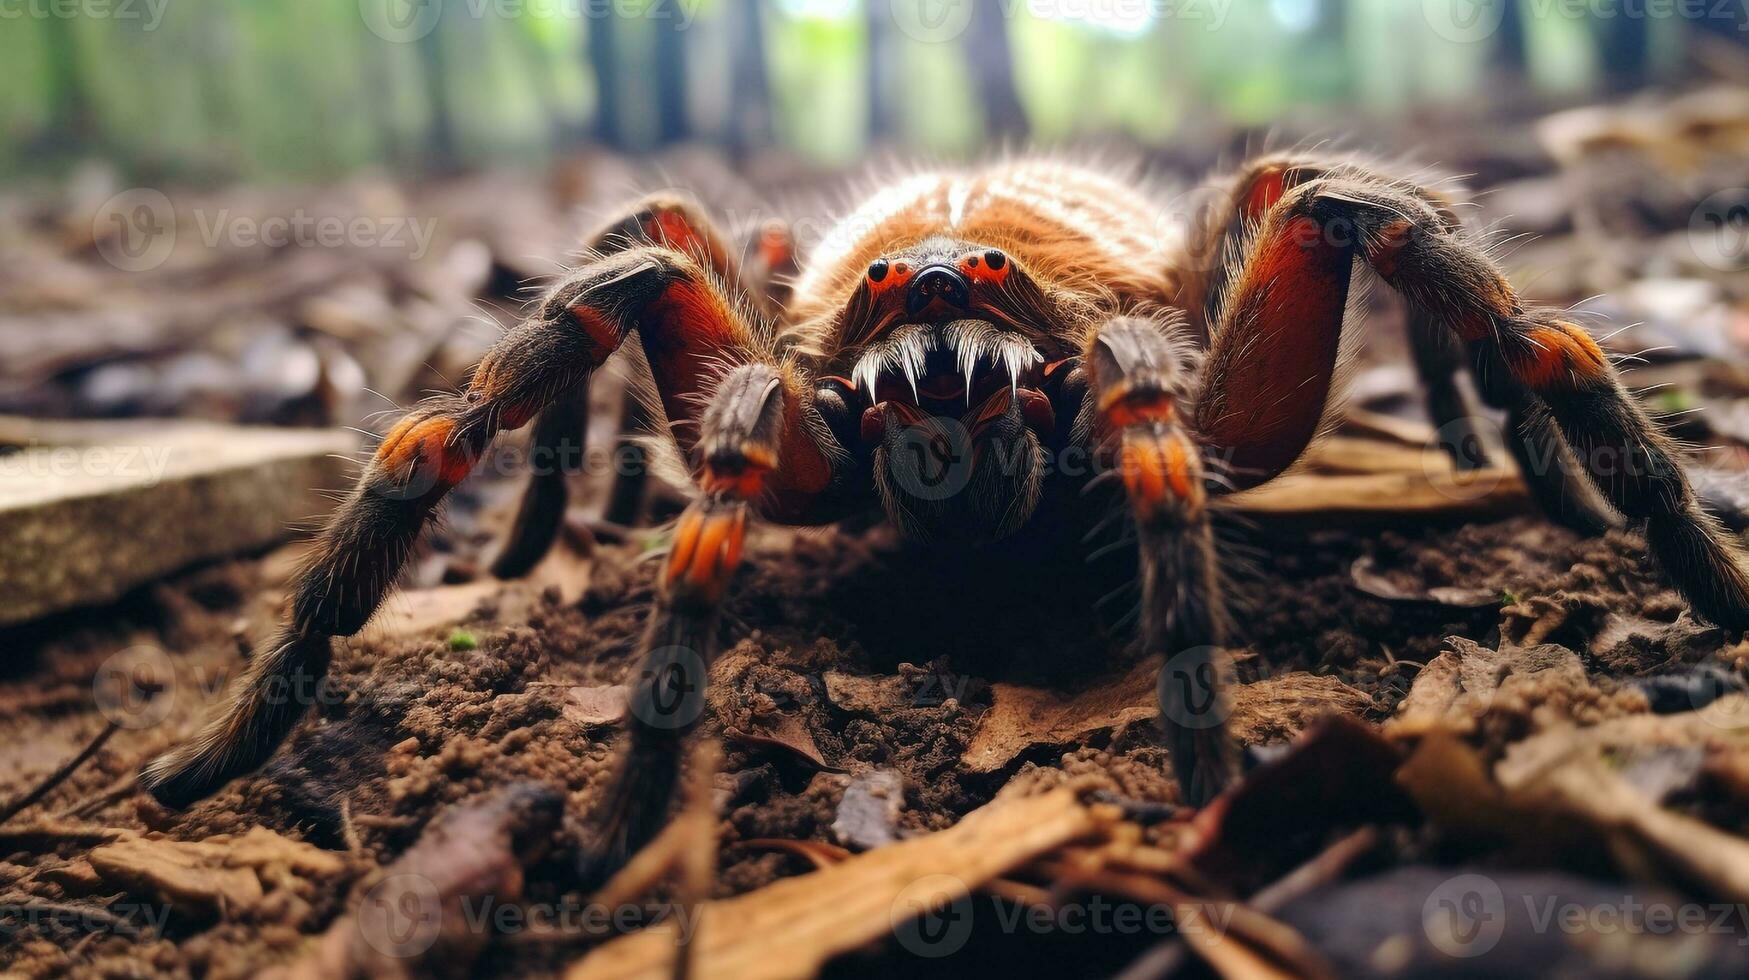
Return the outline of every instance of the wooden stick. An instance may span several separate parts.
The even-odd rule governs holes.
[[[77,755],[51,774],[34,789],[0,811],[0,824],[4,823],[25,809],[38,802],[98,752],[120,727],[115,721],[110,721]]]

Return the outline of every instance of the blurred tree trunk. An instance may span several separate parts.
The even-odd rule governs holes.
[[[453,106],[447,90],[444,54],[442,50],[441,35],[444,24],[440,20],[436,28],[417,41],[430,111],[428,145],[434,169],[448,169],[454,167],[459,159],[454,120],[452,114]]]
[[[545,138],[548,146],[561,146],[565,143],[564,118],[558,107],[556,95],[560,83],[558,77],[559,67],[549,55],[531,21],[517,20],[506,25],[511,32],[526,70],[531,74],[532,82],[529,88],[540,102],[545,130]]]
[[[70,18],[47,18],[37,22],[37,35],[44,43],[46,50],[46,65],[51,78],[50,105],[51,109],[50,122],[46,131],[47,141],[53,149],[90,149],[100,140],[87,91],[81,83],[78,68],[80,60],[74,20]]]
[[[680,26],[678,0],[662,0],[651,12],[655,28],[654,51],[657,128],[656,136],[659,146],[684,141],[691,134],[687,106],[686,37]]]
[[[1604,72],[1604,83],[1607,89],[1618,93],[1636,90],[1649,83],[1650,47],[1646,20],[1642,17],[1614,16],[1597,19],[1594,23]]]
[[[615,16],[589,18],[587,33],[587,57],[596,85],[596,107],[595,138],[609,147],[621,148],[625,147],[625,132],[621,109],[620,87],[615,56]]]
[[[866,0],[865,10],[866,58],[866,84],[868,141],[872,145],[891,137],[896,130],[898,121],[893,102],[894,90],[893,51],[889,29],[892,23],[891,0]]]
[[[1011,45],[1007,29],[1003,0],[974,0],[973,12],[963,42],[967,61],[980,97],[988,135],[997,137],[1025,135],[1027,129],[1027,119],[1016,89]]]
[[[774,138],[771,96],[765,46],[764,26],[761,15],[762,3],[744,0],[731,6],[727,27],[730,33],[730,82],[732,90],[728,137],[731,150],[738,159],[744,158],[751,150],[770,145]]]
[[[1495,59],[1498,66],[1509,73],[1512,79],[1521,80],[1528,76],[1528,51],[1522,0],[1497,0],[1505,6],[1500,28],[1496,35]]]

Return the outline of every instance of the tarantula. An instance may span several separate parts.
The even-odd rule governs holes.
[[[1063,163],[1023,159],[969,172],[914,175],[872,195],[817,246],[799,271],[788,233],[772,228],[743,263],[693,202],[668,194],[645,199],[591,238],[585,259],[489,350],[462,392],[424,402],[394,426],[318,540],[273,643],[254,657],[219,714],[191,741],[149,764],[141,779],[159,801],[183,806],[265,761],[295,722],[329,663],[331,638],[358,632],[378,607],[441,498],[467,475],[496,433],[537,420],[533,441],[548,448],[581,444],[588,377],[634,333],[698,492],[676,522],[627,715],[627,746],[598,820],[601,854],[623,858],[659,825],[678,771],[682,736],[697,723],[680,694],[702,691],[726,587],[739,562],[749,516],[792,525],[821,525],[875,506],[906,534],[945,546],[1031,533],[1053,518],[1054,487],[1100,479],[1049,461],[1072,446],[1092,451],[1136,528],[1141,648],[1165,656],[1174,674],[1159,685],[1169,752],[1186,800],[1203,803],[1235,777],[1236,754],[1217,723],[1218,649],[1229,634],[1209,499],[1269,482],[1299,460],[1329,412],[1356,259],[1404,297],[1432,419],[1449,436],[1474,416],[1453,376],[1467,358],[1485,400],[1508,414],[1512,449],[1544,509],[1568,522],[1597,528],[1609,520],[1603,500],[1635,527],[1697,614],[1731,629],[1749,627],[1749,575],[1736,542],[1700,505],[1670,443],[1624,388],[1600,345],[1559,312],[1528,308],[1439,193],[1354,162],[1290,154],[1258,159],[1221,183],[1208,219],[1172,237],[1153,226],[1165,204],[1115,177]],[[497,572],[512,575],[531,566],[554,536],[564,495],[562,470],[536,476]]]

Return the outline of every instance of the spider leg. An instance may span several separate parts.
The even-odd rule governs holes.
[[[1526,392],[1513,386],[1487,385],[1479,388],[1485,402],[1507,413],[1502,438],[1541,511],[1551,519],[1585,536],[1595,536],[1618,524],[1583,471],[1558,427]],[[1458,336],[1421,306],[1410,305],[1407,324],[1412,356],[1425,389],[1428,413],[1442,447],[1458,471],[1484,468],[1490,464],[1489,454],[1476,424],[1481,415],[1467,391],[1459,385],[1457,375],[1468,355]]]
[[[1700,616],[1729,628],[1749,627],[1749,578],[1738,546],[1700,506],[1670,441],[1625,390],[1608,358],[1588,333],[1555,311],[1525,309],[1513,288],[1481,248],[1448,224],[1426,200],[1386,182],[1347,178],[1308,181],[1285,192],[1263,218],[1223,310],[1196,411],[1197,428],[1206,440],[1230,453],[1237,487],[1257,485],[1292,465],[1314,434],[1328,394],[1353,258],[1363,257],[1387,283],[1469,344],[1484,391],[1493,386],[1524,402],[1531,415],[1545,410],[1602,497],[1645,535],[1650,549]]]
[[[1413,199],[1424,215],[1430,210],[1439,228],[1451,235],[1464,234],[1454,200],[1448,193],[1386,177],[1358,162],[1335,155],[1289,153],[1264,156],[1248,164],[1224,187],[1216,187],[1212,217],[1190,251],[1208,271],[1196,295],[1207,316],[1217,321],[1222,312],[1217,307],[1234,267],[1219,253],[1235,244],[1242,245],[1260,227],[1271,208],[1288,192],[1311,181],[1347,180],[1387,188],[1392,194]],[[1542,511],[1555,521],[1590,536],[1618,524],[1584,474],[1557,426],[1514,392],[1478,381],[1481,396],[1493,407],[1507,411],[1505,442]],[[1489,466],[1489,453],[1475,426],[1481,413],[1455,376],[1466,360],[1463,344],[1432,307],[1411,303],[1408,313],[1407,332],[1415,367],[1425,389],[1425,406],[1443,449],[1459,470]]]
[[[795,471],[825,460],[833,443],[820,424],[806,385],[782,365],[765,361],[737,365],[718,384],[699,420],[697,481],[702,492],[677,519],[672,546],[658,580],[656,605],[642,640],[641,667],[634,678],[625,723],[625,750],[591,824],[596,835],[583,856],[584,876],[594,881],[616,869],[653,837],[665,818],[678,778],[685,740],[703,718],[709,667],[717,651],[722,598],[740,559],[750,512],[790,520],[797,512],[780,487],[796,485]]]
[[[589,393],[587,377],[540,412],[530,439],[530,474],[511,529],[491,571],[498,578],[515,578],[526,574],[542,559],[559,533],[568,499],[567,477],[583,469]],[[697,203],[670,191],[647,196],[585,238],[585,255],[599,259],[639,247],[660,246],[687,254],[723,283],[736,282],[737,272],[723,238]],[[612,493],[618,502],[634,495],[641,499],[644,471],[641,447],[633,446],[627,468],[617,472]],[[622,504],[618,513],[609,512],[609,520],[621,520],[627,508]]]
[[[1237,771],[1237,753],[1225,729],[1222,645],[1228,634],[1227,616],[1209,519],[1200,447],[1180,422],[1179,407],[1188,392],[1190,373],[1183,359],[1187,343],[1173,339],[1183,325],[1122,316],[1093,329],[1086,342],[1082,363],[1088,391],[1076,430],[1089,433],[1103,458],[1113,460],[1120,474],[1137,533],[1141,598],[1140,637],[1144,653],[1161,655],[1165,661],[1159,682],[1160,720],[1185,802],[1202,806],[1234,778]]]
[[[518,578],[526,574],[546,555],[563,522],[568,499],[567,477],[582,470],[585,459],[585,443],[590,386],[587,376],[561,394],[537,415],[529,441],[529,476],[509,533],[491,566],[491,573],[500,579]]]
[[[588,263],[554,287],[533,316],[508,332],[487,353],[463,392],[423,402],[389,431],[359,481],[315,541],[312,556],[293,584],[290,609],[272,644],[252,659],[220,710],[190,741],[151,762],[140,776],[148,791],[167,805],[187,805],[266,760],[310,703],[321,696],[333,636],[348,636],[363,628],[391,588],[419,535],[448,491],[463,480],[497,432],[526,424],[545,406],[579,386],[636,327],[671,418],[681,421],[697,418],[696,398],[710,389],[726,365],[766,357],[761,339],[707,273],[688,255],[648,245]],[[809,486],[823,485],[831,473],[820,449],[786,445],[789,481],[772,480],[772,494],[805,497]]]
[[[793,231],[787,222],[772,219],[762,227],[755,241],[752,253],[743,270],[743,275],[752,294],[759,297],[773,316],[781,313],[789,304],[793,295],[793,281],[801,270]]]
[[[1594,486],[1555,420],[1536,395],[1512,380],[1509,374],[1497,373],[1480,387],[1484,398],[1492,406],[1506,409],[1505,442],[1541,511],[1556,522],[1586,536],[1594,536],[1621,524]]]

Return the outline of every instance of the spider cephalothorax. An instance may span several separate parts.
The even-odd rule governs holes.
[[[1112,472],[1135,530],[1140,647],[1165,659],[1160,718],[1185,798],[1201,803],[1233,778],[1236,757],[1220,726],[1217,651],[1227,639],[1227,617],[1209,516],[1210,497],[1263,484],[1292,466],[1319,432],[1332,396],[1352,274],[1358,264],[1403,295],[1432,420],[1459,446],[1474,413],[1452,377],[1467,357],[1484,397],[1510,420],[1509,446],[1543,507],[1563,522],[1594,531],[1621,518],[1637,529],[1699,615],[1735,630],[1749,626],[1749,577],[1736,541],[1700,505],[1669,442],[1628,394],[1598,344],[1559,312],[1529,308],[1437,193],[1347,161],[1285,156],[1256,161],[1223,183],[1195,228],[1163,228],[1172,206],[1096,171],[1038,160],[907,178],[873,194],[800,263],[782,229],[766,229],[751,262],[740,263],[697,206],[668,194],[645,199],[594,236],[581,263],[488,353],[462,393],[421,404],[387,434],[362,479],[320,537],[274,644],[256,655],[218,716],[193,740],[147,767],[143,782],[163,802],[186,804],[266,759],[296,720],[328,661],[330,638],[354,633],[371,617],[441,498],[466,475],[496,432],[534,420],[538,445],[576,450],[589,374],[634,335],[699,493],[676,524],[627,717],[626,755],[598,816],[597,855],[612,862],[645,839],[663,816],[697,701],[715,645],[719,604],[738,561],[749,518],[814,525],[873,508],[932,545],[1029,533],[1050,507],[1094,507],[1080,491]],[[520,575],[546,550],[563,512],[564,472],[537,475],[496,573]]]
[[[1048,368],[1068,357],[1072,348],[1051,332],[1065,318],[1004,250],[941,236],[873,259],[833,328],[849,378],[841,379],[840,398],[861,408],[856,431],[887,517],[913,536],[983,538],[1010,534],[1032,515],[1041,493],[1044,445],[1055,429],[1055,410],[1043,387]]]

